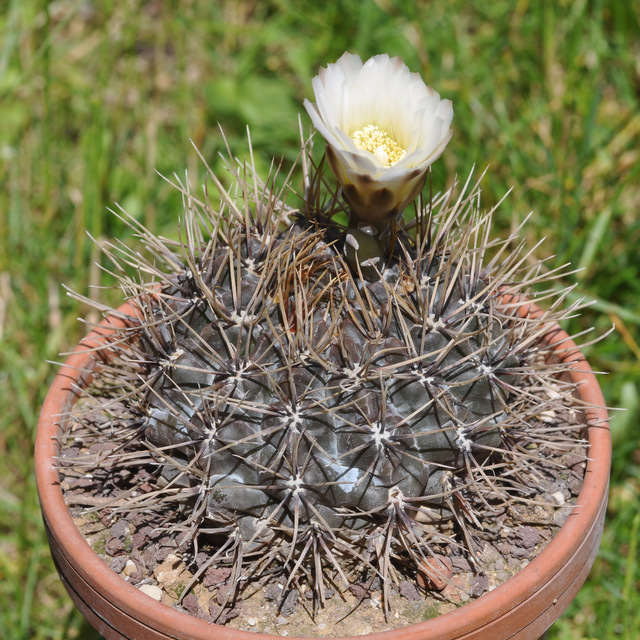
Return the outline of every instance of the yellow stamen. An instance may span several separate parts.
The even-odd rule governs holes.
[[[363,129],[355,131],[350,136],[359,150],[367,151],[373,153],[384,167],[391,167],[399,161],[405,156],[406,152],[396,141],[391,138],[387,132],[372,124],[363,127]]]

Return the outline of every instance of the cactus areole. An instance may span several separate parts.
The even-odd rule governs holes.
[[[208,178],[221,197],[217,208],[196,194],[188,183],[178,185],[186,202],[178,241],[162,240],[130,220],[148,250],[144,253],[121,246],[109,249],[120,283],[130,302],[126,313],[107,311],[119,319],[92,352],[92,384],[81,392],[103,409],[105,418],[90,428],[114,444],[105,461],[114,468],[144,465],[151,470],[148,491],[135,493],[119,510],[164,510],[167,527],[211,555],[205,566],[231,568],[226,607],[253,581],[276,575],[285,589],[306,584],[315,606],[323,606],[328,585],[367,577],[379,579],[386,610],[390,588],[400,574],[415,579],[436,554],[447,555],[447,544],[463,550],[474,564],[475,534],[498,508],[536,499],[536,459],[565,452],[581,440],[588,412],[570,376],[581,356],[549,339],[550,330],[577,307],[561,308],[562,294],[554,294],[545,311],[530,312],[541,282],[551,279],[520,239],[489,240],[490,212],[480,211],[478,186],[470,182],[413,205],[427,178],[428,169],[450,139],[451,106],[397,60],[381,55],[365,63],[347,54],[314,80],[317,103],[306,107],[327,142],[326,159],[338,182],[332,189],[324,160],[315,162],[309,142],[303,144],[304,196],[297,199],[284,188],[262,184],[251,164],[227,162],[236,183],[226,191],[210,169]],[[409,96],[399,115],[392,95],[375,104],[367,83],[378,81],[390,73],[397,91]],[[62,422],[69,438],[87,423],[87,405],[79,403]],[[416,210],[415,221],[401,215],[409,205]],[[341,102],[335,92],[341,88],[351,100]]]

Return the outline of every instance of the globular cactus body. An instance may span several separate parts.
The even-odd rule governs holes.
[[[327,244],[323,233],[299,222],[291,231],[275,233],[269,246],[258,241],[259,230],[237,224],[199,270],[165,287],[158,295],[160,302],[143,340],[151,383],[145,395],[146,439],[192,469],[190,482],[206,487],[207,519],[218,525],[239,525],[244,538],[259,544],[262,532],[278,527],[303,529],[312,525],[349,533],[368,527],[393,500],[409,499],[416,514],[422,504],[441,506],[448,493],[447,476],[471,454],[481,463],[502,442],[498,426],[504,415],[507,396],[499,378],[509,373],[509,344],[493,308],[497,301],[480,277],[473,282],[465,265],[408,258],[386,270],[381,280],[359,282],[342,259],[339,243]]]
[[[132,508],[175,507],[169,522],[193,539],[198,548],[212,544],[212,561],[235,567],[228,603],[252,576],[284,572],[287,582],[305,580],[322,603],[325,581],[356,580],[363,574],[382,578],[386,607],[390,582],[400,570],[413,576],[436,551],[444,553],[449,542],[474,554],[468,531],[495,508],[528,494],[527,478],[535,453],[537,418],[570,398],[571,388],[557,378],[564,366],[545,363],[545,327],[564,315],[553,310],[536,319],[521,311],[521,290],[543,279],[539,262],[529,268],[522,244],[503,257],[513,238],[493,244],[486,239],[491,214],[478,211],[476,187],[452,204],[452,190],[435,199],[420,214],[412,235],[399,225],[367,245],[360,229],[343,228],[332,220],[342,211],[335,196],[322,208],[309,178],[304,211],[290,209],[269,188],[244,181],[249,168],[229,165],[241,190],[237,201],[228,193],[219,212],[196,200],[188,187],[182,187],[186,202],[182,242],[172,243],[139,229],[154,259],[123,249],[125,263],[137,265],[138,276],[121,279],[138,312],[109,341],[118,361],[106,368],[131,420],[121,447],[127,466],[137,460],[154,471],[154,490],[137,498]],[[562,432],[543,430],[546,447],[564,448]],[[543,393],[530,393],[530,386],[540,385]],[[516,283],[524,270],[524,285]]]

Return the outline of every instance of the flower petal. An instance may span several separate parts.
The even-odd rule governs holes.
[[[437,92],[426,85],[417,73],[412,73],[400,58],[381,54],[373,57],[363,63],[358,55],[345,53],[335,62],[322,69],[312,82],[316,101],[304,103],[314,125],[326,140],[328,161],[343,189],[343,193],[351,209],[355,222],[383,226],[400,213],[418,194],[424,184],[428,168],[442,153],[452,135],[450,128],[454,110],[449,100],[441,100]],[[373,147],[369,145],[385,144],[386,135],[407,153],[392,166],[385,166],[385,159],[391,157],[385,150],[392,147]],[[360,137],[366,126],[368,132],[373,130],[383,132],[360,150],[351,137],[357,130]]]

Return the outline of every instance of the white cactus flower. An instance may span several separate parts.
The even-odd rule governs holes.
[[[418,73],[412,73],[399,57],[391,58],[385,54],[375,56],[364,63],[358,55],[344,53],[337,62],[322,69],[312,82],[316,103],[305,100],[305,106],[314,125],[326,140],[328,161],[342,188],[353,215],[352,226],[359,224],[372,225],[380,231],[418,196],[424,185],[428,168],[442,153],[452,134],[450,127],[453,115],[452,104],[426,85]]]

